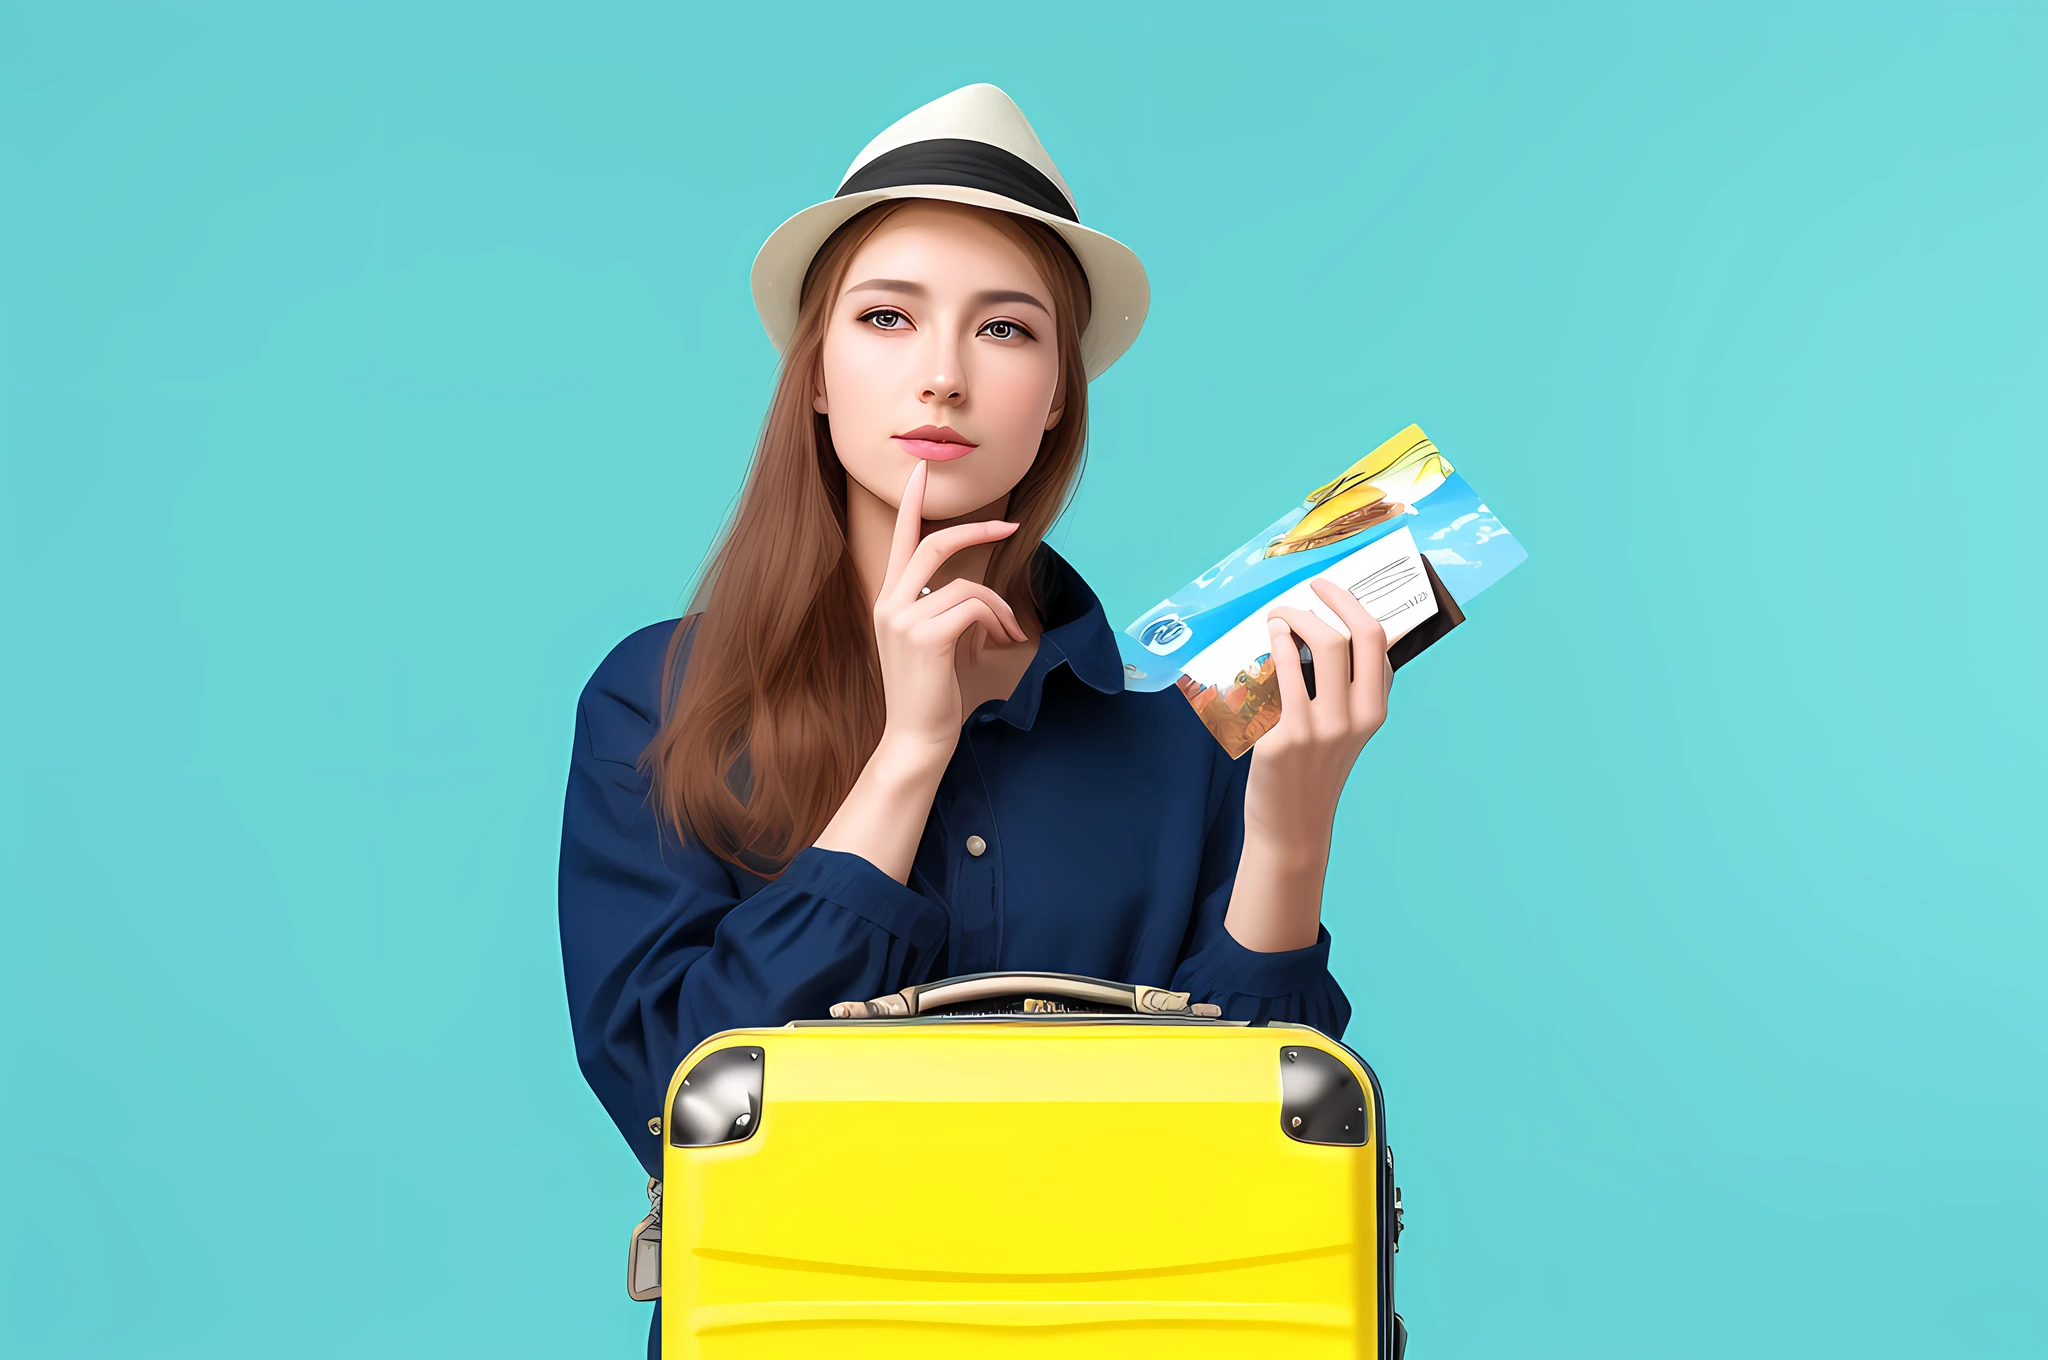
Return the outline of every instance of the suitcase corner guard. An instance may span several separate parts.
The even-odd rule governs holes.
[[[1304,1045],[1285,1045],[1280,1052],[1280,1070],[1282,1093],[1281,1124],[1286,1136],[1305,1143],[1360,1146],[1367,1142],[1368,1122],[1362,1091],[1349,1069],[1336,1056],[1320,1048]]]
[[[763,1094],[764,1052],[758,1045],[739,1045],[716,1050],[704,1056],[686,1073],[677,1089],[667,1126],[669,1143],[677,1147],[704,1147],[744,1141],[759,1127]]]

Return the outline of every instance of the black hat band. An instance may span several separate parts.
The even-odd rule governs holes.
[[[911,143],[881,154],[848,177],[834,197],[903,186],[943,184],[999,194],[1053,216],[1078,224],[1078,214],[1052,180],[1020,157],[992,144],[970,139],[941,138]]]

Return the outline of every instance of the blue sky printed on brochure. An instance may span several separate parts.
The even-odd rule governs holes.
[[[1357,533],[1311,550],[1267,557],[1267,546],[1299,523],[1312,507],[1306,498],[1178,591],[1136,619],[1117,635],[1128,689],[1150,692],[1174,685],[1186,661],[1295,584],[1316,575],[1335,560],[1402,528],[1408,529],[1454,599],[1463,605],[1527,558],[1522,547],[1465,480],[1454,471],[1406,510]]]

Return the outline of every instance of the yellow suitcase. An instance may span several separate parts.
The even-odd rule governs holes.
[[[1377,1079],[1345,1046],[1306,1026],[1222,1021],[1181,993],[1058,974],[978,974],[833,1007],[834,1019],[720,1033],[695,1048],[674,1075],[663,1122],[665,1174],[629,1265],[631,1293],[662,1298],[661,1346],[668,1360],[764,1360],[768,1357],[1080,1357],[1170,1354],[1177,1360],[1254,1356],[1399,1360],[1406,1334],[1392,1307],[1392,1262],[1401,1220]]]

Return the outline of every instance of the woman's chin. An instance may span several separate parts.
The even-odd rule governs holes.
[[[923,519],[928,524],[939,524],[971,517],[984,519],[988,516],[973,516],[972,512],[989,502],[987,497],[964,500],[950,497],[936,498],[927,497],[923,511]]]

